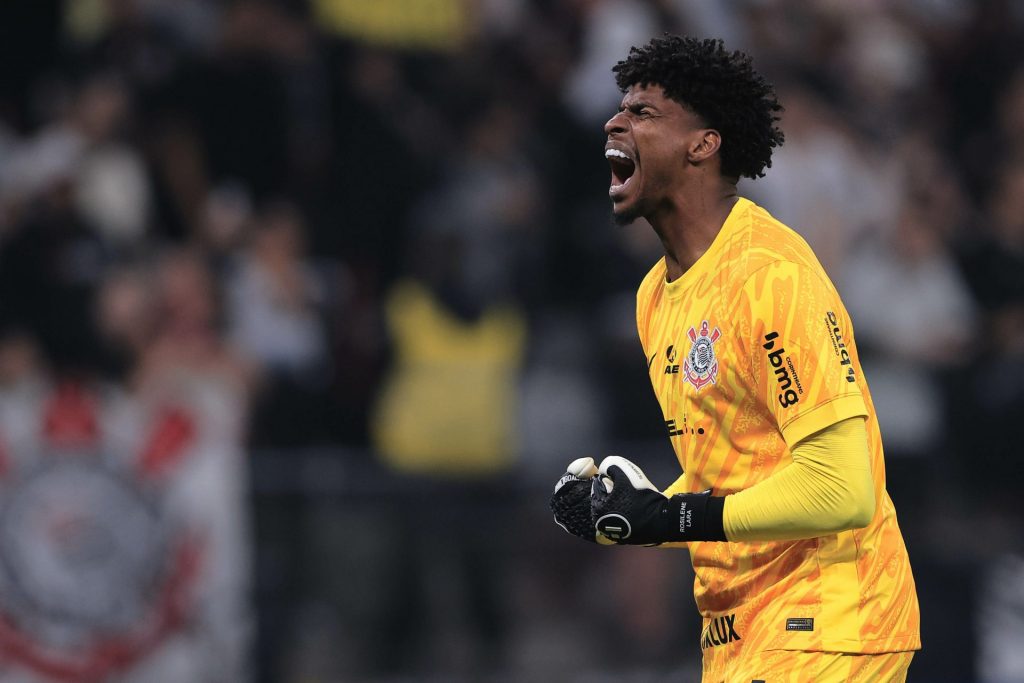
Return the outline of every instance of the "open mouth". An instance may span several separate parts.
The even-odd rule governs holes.
[[[622,151],[614,148],[610,148],[605,151],[606,158],[609,162],[611,171],[611,181],[608,195],[613,196],[620,194],[636,170],[636,166],[635,162],[629,155]]]

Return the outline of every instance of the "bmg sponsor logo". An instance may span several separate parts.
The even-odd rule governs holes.
[[[778,387],[778,399],[781,406],[787,408],[799,402],[799,396],[803,393],[800,381],[791,357],[786,355],[785,348],[780,345],[776,350],[776,339],[780,336],[775,330],[765,335],[765,342],[762,347],[769,352],[767,356],[770,364],[773,369]]]
[[[845,344],[838,324],[838,319],[836,315],[833,311],[827,311],[825,322],[831,338],[834,350],[842,365],[846,367],[846,371],[845,378],[848,383],[854,383],[856,380],[855,372],[852,366],[852,360]]]

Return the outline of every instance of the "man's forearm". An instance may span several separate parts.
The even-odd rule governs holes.
[[[731,541],[763,541],[809,538],[867,526],[875,513],[875,500],[864,418],[856,417],[839,422],[800,441],[792,450],[793,463],[753,486],[725,498],[723,521],[726,537]]]

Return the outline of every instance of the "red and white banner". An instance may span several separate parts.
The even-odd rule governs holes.
[[[245,508],[246,473],[238,427],[240,408],[213,386],[197,386],[183,397],[146,399],[113,390],[95,391],[71,383],[57,387],[39,383],[0,393],[0,683],[176,683],[229,682],[246,680],[246,649],[252,621],[248,602],[249,554]]]

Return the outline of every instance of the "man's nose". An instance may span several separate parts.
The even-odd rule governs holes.
[[[618,112],[611,118],[607,121],[604,127],[604,132],[609,136],[616,133],[624,133],[627,128],[627,124],[626,119],[622,112]]]

